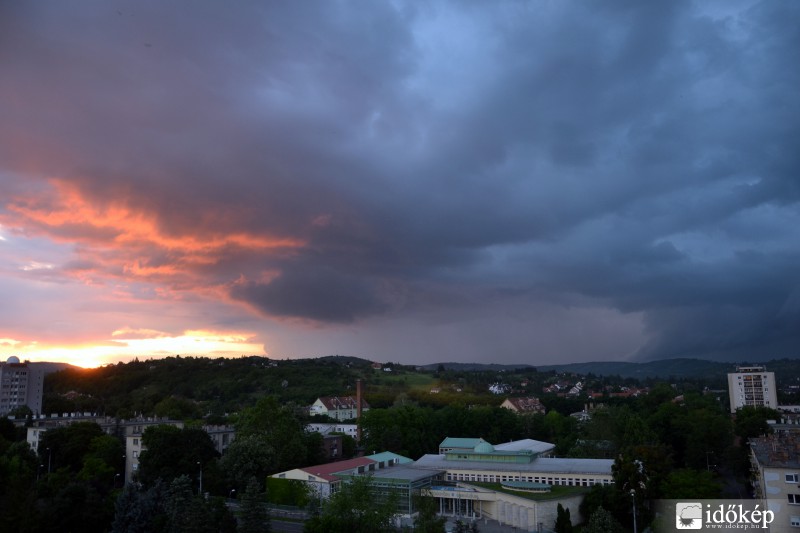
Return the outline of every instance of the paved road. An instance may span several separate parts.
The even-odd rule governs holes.
[[[287,521],[277,520],[273,518],[270,522],[272,531],[276,532],[285,533],[300,533],[303,531],[304,523],[302,522],[291,522]]]

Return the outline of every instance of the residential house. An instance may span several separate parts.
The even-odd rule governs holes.
[[[353,396],[327,396],[318,398],[309,408],[309,415],[326,415],[336,420],[351,420],[357,418],[358,414],[358,402]],[[361,406],[362,412],[369,411],[369,406],[365,399],[361,399]]]
[[[501,405],[501,407],[511,410],[519,414],[545,414],[545,408],[537,397],[517,397],[515,398],[507,398]]]

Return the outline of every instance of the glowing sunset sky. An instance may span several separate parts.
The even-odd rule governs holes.
[[[58,1],[0,2],[0,355],[91,366],[139,356],[265,354],[278,359],[338,354],[405,363],[452,361],[548,364],[580,361],[697,357],[737,360],[800,355],[800,68],[800,3],[751,1],[643,2],[619,1],[375,2]]]

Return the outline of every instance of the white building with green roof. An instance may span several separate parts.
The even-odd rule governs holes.
[[[607,485],[613,483],[612,471],[613,459],[581,459],[549,457],[555,445],[529,439],[501,444],[496,446],[480,438],[446,438],[439,446],[440,454],[427,454],[413,463],[414,468],[442,472],[441,482],[431,487],[430,494],[437,499],[441,514],[491,519],[526,530],[532,530],[540,523],[553,524],[558,503],[569,509],[575,521],[580,521],[579,506],[585,491],[595,484]]]

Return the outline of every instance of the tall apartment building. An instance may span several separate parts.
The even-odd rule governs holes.
[[[0,416],[4,416],[18,407],[27,406],[36,414],[40,413],[42,404],[44,370],[28,362],[21,363],[17,356],[10,356],[5,363],[0,363]]]
[[[749,439],[752,477],[751,481],[754,491],[755,500],[761,500],[762,509],[767,509],[775,513],[775,518],[768,530],[781,532],[797,531],[800,526],[800,434],[793,432],[779,432],[771,435]]]
[[[765,366],[737,366],[736,372],[728,373],[729,396],[731,414],[738,409],[747,406],[760,406],[777,409],[778,405],[777,396],[777,390],[774,372],[767,372]]]

